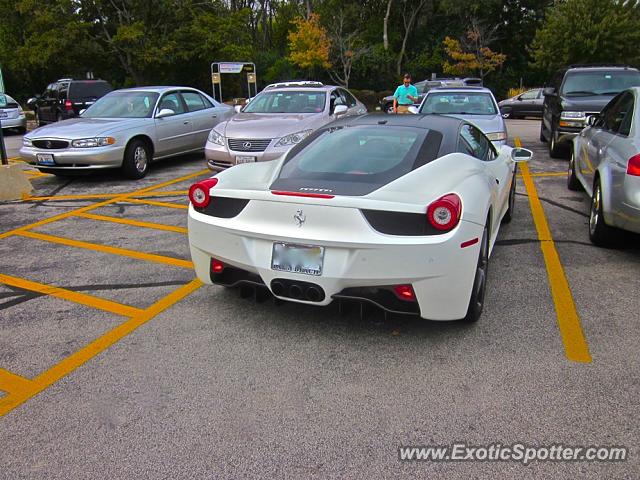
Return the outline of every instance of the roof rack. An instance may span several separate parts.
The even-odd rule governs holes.
[[[265,89],[283,88],[292,87],[323,87],[324,85],[323,83],[315,81],[299,80],[290,81],[280,82],[272,84],[266,86]]]

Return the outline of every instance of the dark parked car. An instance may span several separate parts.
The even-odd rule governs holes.
[[[528,116],[537,117],[542,117],[543,104],[544,98],[542,94],[542,89],[532,89],[520,94],[500,102],[499,103],[500,110],[504,118],[523,118]]]
[[[588,117],[599,113],[612,98],[622,91],[634,86],[640,86],[640,73],[637,69],[622,65],[573,65],[558,71],[552,78],[551,85],[543,90],[544,100],[540,136],[540,141],[549,142],[549,151],[551,158],[569,157],[572,139],[585,127]]]
[[[39,125],[50,123],[78,116],[81,111],[87,108],[100,98],[113,90],[112,86],[104,80],[76,80],[66,78],[50,84],[42,95],[29,99],[27,103],[34,111]]]
[[[419,107],[426,94],[430,89],[440,87],[451,87],[474,86],[482,86],[482,80],[478,78],[466,78],[462,79],[442,78],[436,78],[434,79],[421,81],[414,84],[418,91],[419,95],[419,99],[413,106]],[[381,109],[386,113],[393,113],[393,95],[391,95],[383,98],[380,102]]]

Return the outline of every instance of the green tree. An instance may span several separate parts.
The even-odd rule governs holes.
[[[600,62],[637,64],[640,60],[640,51],[638,47],[640,40],[640,6],[637,1],[617,0],[567,0],[555,4],[547,13],[543,27],[537,31],[531,47],[535,66],[550,72],[560,67],[574,63],[598,63]]]

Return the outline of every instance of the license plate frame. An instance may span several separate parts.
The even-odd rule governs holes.
[[[282,242],[274,242],[272,247],[271,270],[289,273],[295,273],[312,276],[322,276],[324,261],[325,247],[310,245],[293,244]]]
[[[236,164],[251,163],[253,163],[257,161],[257,157],[253,156],[249,156],[239,155],[237,156],[236,157]]]
[[[52,154],[36,154],[37,165],[41,165],[52,166],[56,164],[55,162],[54,155]]]

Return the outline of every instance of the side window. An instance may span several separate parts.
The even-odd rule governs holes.
[[[182,91],[181,93],[185,103],[189,111],[189,112],[193,112],[205,109],[206,108],[210,108],[205,105],[203,98],[199,93],[190,91]]]
[[[483,135],[481,131],[469,124],[462,125],[460,132],[460,141],[461,151],[482,160],[491,160],[495,158],[495,155],[485,136]]]
[[[350,108],[355,107],[357,104],[356,100],[348,91],[341,89],[340,88],[340,93],[341,93],[346,105]]]
[[[344,102],[342,98],[339,94],[337,90],[333,90],[330,95],[330,114],[333,114],[334,110],[337,105],[344,105]]]
[[[216,107],[208,99],[202,95],[200,95],[201,98],[205,106],[205,109],[212,108]]]
[[[58,92],[59,84],[53,84],[51,89],[49,98],[53,99],[57,99],[58,97]]]
[[[605,107],[601,113],[601,121],[599,126],[604,129],[614,133],[616,133],[618,130],[623,118],[621,115],[621,109],[624,99],[624,94],[619,94]]]
[[[185,113],[185,109],[182,100],[177,92],[173,92],[167,94],[163,96],[160,102],[158,107],[158,111],[165,109],[169,109],[173,110],[176,114],[180,114]]]
[[[633,114],[633,95],[628,92],[624,92],[616,102],[612,104],[611,108],[607,109],[603,116],[604,126],[605,129],[613,133],[618,133],[628,136],[631,124],[631,118]]]
[[[57,92],[57,98],[60,100],[66,100],[67,98],[68,86],[69,88],[69,83],[61,83],[63,84],[58,84]]]
[[[54,84],[49,84],[46,89],[43,95],[44,99],[48,99],[52,98],[53,94],[53,90]]]
[[[534,90],[532,91],[528,91],[522,94],[521,97],[522,100],[532,100],[536,98],[537,98],[539,92]]]

